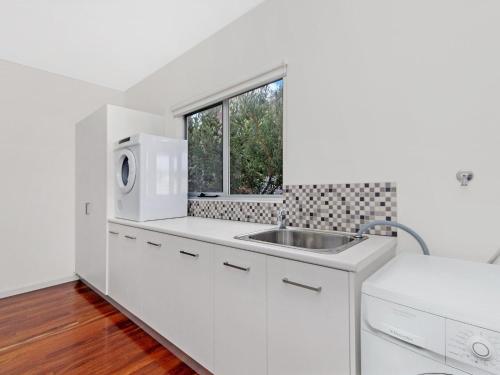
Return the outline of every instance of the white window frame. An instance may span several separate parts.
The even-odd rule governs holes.
[[[271,200],[282,201],[282,194],[265,195],[255,194],[230,194],[230,144],[229,121],[229,100],[234,97],[247,92],[274,82],[281,80],[283,81],[283,131],[282,135],[283,139],[283,163],[284,165],[285,145],[285,117],[286,77],[286,64],[282,64],[253,77],[232,85],[225,89],[219,90],[213,94],[200,96],[199,98],[186,104],[181,104],[171,109],[175,117],[182,117],[184,120],[184,138],[187,139],[187,125],[186,116],[209,108],[217,105],[222,104],[223,147],[223,192],[203,192],[209,195],[218,195],[218,198],[198,198],[205,200],[209,199],[222,200],[247,200],[251,201],[260,200]],[[201,192],[189,192],[190,199],[198,197]]]

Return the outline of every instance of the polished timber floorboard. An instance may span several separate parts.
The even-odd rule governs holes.
[[[196,373],[111,305],[82,283],[78,281],[64,284],[0,300],[0,374],[135,374],[154,374],[190,375]]]

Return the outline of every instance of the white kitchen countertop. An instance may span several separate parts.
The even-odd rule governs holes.
[[[359,272],[376,259],[392,251],[396,245],[396,238],[383,236],[371,236],[366,240],[338,254],[323,254],[293,249],[276,245],[270,245],[236,239],[233,237],[255,232],[275,228],[275,225],[269,225],[225,220],[194,217],[179,218],[142,222],[138,222],[121,219],[110,218],[109,222],[168,234],[216,244],[265,254],[353,272]]]

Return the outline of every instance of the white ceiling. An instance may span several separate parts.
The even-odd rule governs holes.
[[[130,87],[257,5],[264,0],[0,0],[0,58],[55,73],[120,90],[124,90]]]

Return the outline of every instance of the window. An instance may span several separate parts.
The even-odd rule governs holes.
[[[223,192],[223,140],[222,103],[218,105],[205,109],[193,114],[186,116],[186,122],[188,145],[188,187],[190,192]]]
[[[273,195],[282,193],[283,169],[283,79],[276,81],[227,99],[220,103],[185,116],[186,134],[188,140],[189,188],[190,193],[206,193],[258,195]]]

